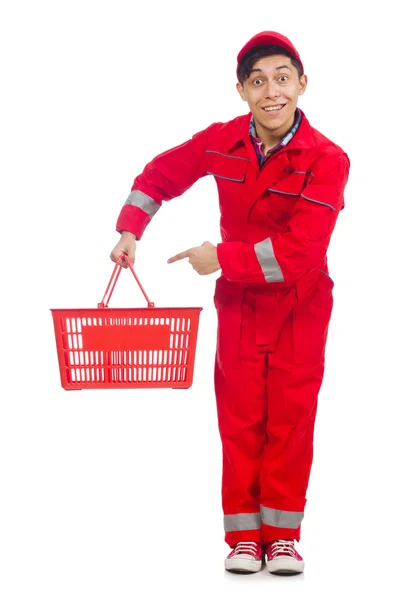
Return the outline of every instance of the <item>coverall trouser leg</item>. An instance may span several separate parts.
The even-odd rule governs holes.
[[[309,296],[299,299],[294,290],[290,293],[267,293],[244,286],[231,287],[229,283],[222,282],[222,290],[217,289],[215,300],[218,316],[218,334],[215,364],[215,388],[219,428],[222,444],[222,503],[224,515],[225,541],[232,547],[239,541],[256,541],[266,543],[278,539],[300,539],[300,525],[304,515],[307,489],[313,456],[313,436],[318,396],[323,378],[325,346],[332,307],[332,280],[324,274],[320,276]]]

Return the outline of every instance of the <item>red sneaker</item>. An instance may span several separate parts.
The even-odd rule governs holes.
[[[304,569],[304,561],[295,548],[293,540],[277,540],[266,545],[267,565],[268,570],[270,573],[281,574],[295,574],[302,573]]]
[[[249,573],[258,572],[262,566],[264,558],[264,548],[260,543],[254,542],[238,542],[225,560],[225,569],[229,571],[243,573]]]

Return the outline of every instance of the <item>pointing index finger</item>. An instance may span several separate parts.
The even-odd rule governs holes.
[[[167,262],[170,263],[177,262],[175,261],[181,260],[188,257],[189,255],[189,250],[182,252],[170,258],[169,258]]]

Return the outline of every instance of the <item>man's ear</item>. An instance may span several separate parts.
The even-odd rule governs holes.
[[[301,95],[305,92],[307,85],[308,81],[307,76],[305,73],[300,79],[300,85],[299,94],[297,95]]]
[[[246,99],[243,85],[239,82],[236,84],[236,88],[240,95],[243,101],[246,101]]]

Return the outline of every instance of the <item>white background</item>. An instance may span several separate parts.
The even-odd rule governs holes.
[[[260,597],[335,598],[383,590],[383,598],[393,598],[396,524],[395,289],[395,55],[393,21],[386,2],[231,2],[42,1],[30,2],[3,2],[0,15],[1,93],[1,288],[0,539],[0,595],[3,600],[173,598],[237,598],[252,592]],[[330,272],[335,281],[335,304],[327,350],[327,368],[320,399],[315,440],[315,455],[300,548],[308,566],[303,576],[279,579],[264,572],[246,577],[223,572],[223,559],[230,549],[225,545],[220,491],[221,454],[212,381],[216,320],[212,299],[216,274],[200,278],[185,261],[168,266],[167,257],[207,240],[219,242],[217,189],[212,178],[203,179],[181,197],[166,204],[151,223],[138,247],[136,272],[156,306],[202,306],[194,384],[189,390],[67,392],[61,389],[50,308],[96,307],[113,269],[108,255],[119,238],[114,225],[135,177],[154,155],[182,142],[215,121],[225,121],[248,111],[235,90],[236,53],[251,36],[264,29],[280,31],[291,39],[300,52],[310,83],[299,103],[312,125],[343,147],[352,161],[345,210],[341,213],[329,252]],[[123,272],[111,306],[146,306],[131,275]]]

